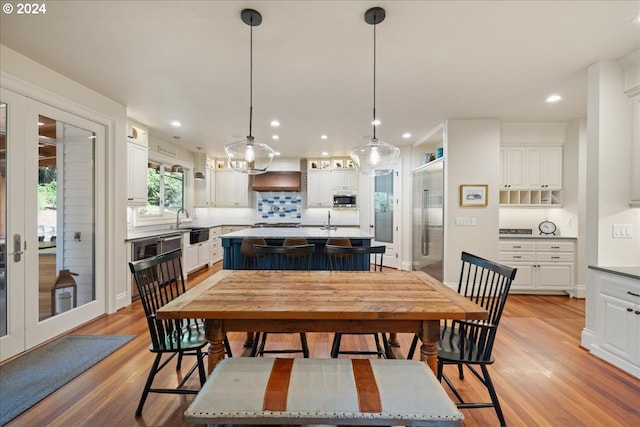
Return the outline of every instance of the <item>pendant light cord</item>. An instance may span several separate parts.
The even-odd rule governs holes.
[[[374,46],[373,53],[373,119],[372,123],[373,127],[373,139],[376,139],[376,80],[376,30],[377,24],[374,24],[373,37],[373,48]],[[375,16],[374,19],[375,22]]]
[[[253,30],[253,13],[251,17],[250,32],[250,109],[249,132],[249,137],[252,137],[252,115],[253,107],[252,102],[253,70],[253,52],[252,54],[253,44],[252,38]]]

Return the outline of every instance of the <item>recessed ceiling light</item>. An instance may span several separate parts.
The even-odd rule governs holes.
[[[381,124],[381,121],[378,119],[376,119],[372,121],[371,124],[375,126],[377,126]]]
[[[279,138],[279,136],[274,134],[273,136],[272,134],[272,139],[274,140],[278,140]]]
[[[405,139],[407,139],[411,137],[411,133],[407,132],[403,133],[402,137]]]
[[[275,154],[276,156],[280,156],[282,154],[280,152],[276,151]]]
[[[182,125],[180,121],[175,120],[171,122],[171,125],[175,127],[181,127]]]
[[[328,156],[328,152],[324,151],[320,154],[323,156]]]
[[[272,120],[270,123],[271,126],[274,127],[278,127],[280,126],[280,122],[277,120]]]
[[[560,95],[554,94],[552,95],[550,95],[546,100],[546,102],[551,103],[553,103],[558,102],[562,100],[562,98]]]
[[[321,134],[321,139],[325,140],[329,137],[325,134],[323,134],[322,136]]]

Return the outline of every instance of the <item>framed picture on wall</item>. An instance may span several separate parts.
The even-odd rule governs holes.
[[[483,207],[487,206],[488,190],[488,185],[482,184],[468,184],[466,185],[460,185],[460,206],[465,207]]]

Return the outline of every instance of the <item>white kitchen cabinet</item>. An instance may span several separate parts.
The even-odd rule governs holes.
[[[127,201],[129,205],[147,205],[147,179],[148,157],[148,147],[131,142],[127,142],[127,152],[128,156],[127,163],[128,170],[127,177]]]
[[[194,206],[199,207],[212,207],[216,205],[216,201],[215,197],[216,191],[215,181],[216,175],[214,170],[210,168],[205,168],[203,174],[204,172],[205,179],[199,180],[194,180]]]
[[[195,270],[207,265],[211,262],[210,240],[194,244],[189,244],[189,233],[185,233],[183,240],[184,251],[184,270],[187,275]]]
[[[221,245],[221,241],[220,236],[222,233],[222,227],[212,227],[209,232],[210,236],[210,259],[212,264],[221,260],[223,256],[223,251]]]
[[[526,147],[501,147],[501,154],[502,182],[503,188],[509,188],[516,189],[525,188],[525,165]]]
[[[358,175],[357,171],[353,170],[333,170],[331,173],[332,190],[337,191],[346,191],[357,192],[358,184]]]
[[[511,287],[511,291],[539,293],[562,291],[573,292],[575,287],[575,241],[568,239],[542,239],[500,239],[500,251],[499,258],[501,262],[518,269],[516,277]]]
[[[562,171],[563,157],[562,146],[503,146],[501,151],[502,188],[500,190],[500,204],[512,206],[560,206],[562,202]]]
[[[594,342],[590,349],[593,354],[619,367],[634,376],[640,379],[640,281],[624,276],[601,271],[594,271],[595,285],[597,289],[595,307],[595,337]]]
[[[333,196],[332,181],[332,171],[313,170],[307,172],[307,206],[310,208],[331,208],[333,203],[332,196]]]
[[[234,171],[223,171],[216,171],[215,184],[215,203],[217,207],[249,207],[249,179],[247,174]]]
[[[526,147],[526,153],[525,176],[525,187],[532,189],[536,189],[541,188],[554,190],[558,190],[562,188],[562,147],[558,146],[545,147]]]

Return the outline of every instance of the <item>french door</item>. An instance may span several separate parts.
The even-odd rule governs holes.
[[[373,177],[371,185],[371,197],[370,228],[373,235],[372,246],[379,245],[383,245],[387,247],[383,259],[383,265],[389,267],[398,268],[399,263],[398,258],[399,212],[399,173],[395,169],[392,173],[385,175]]]
[[[0,94],[0,360],[4,360],[31,348],[106,312],[106,303],[103,262],[105,250],[99,243],[104,241],[104,210],[96,208],[104,205],[104,163],[105,127],[70,113],[2,88]]]

